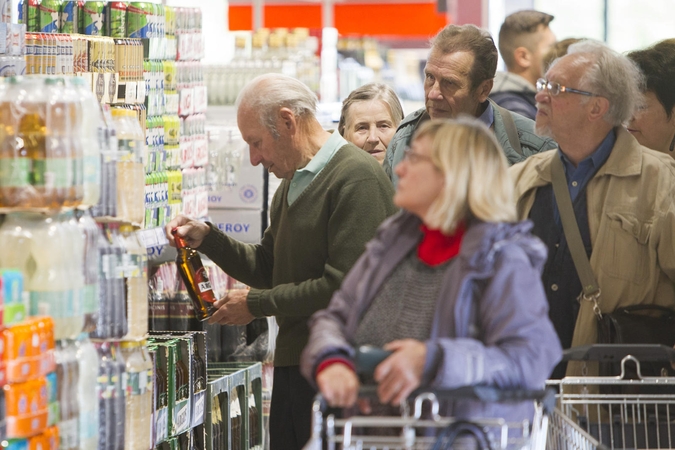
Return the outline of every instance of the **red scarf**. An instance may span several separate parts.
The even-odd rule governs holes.
[[[437,229],[430,229],[425,225],[421,225],[420,228],[423,233],[423,237],[418,246],[417,253],[419,259],[423,262],[431,266],[436,266],[445,263],[459,253],[461,246],[461,242],[466,230],[464,223],[460,222],[452,235],[446,235]]]

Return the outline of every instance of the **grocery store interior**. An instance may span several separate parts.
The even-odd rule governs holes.
[[[474,24],[497,36],[506,15],[530,8],[555,16],[549,27],[559,41],[568,37],[596,39],[621,52],[643,48],[675,34],[675,0],[295,0],[172,0],[136,2],[44,0],[0,0],[0,140],[0,295],[2,331],[0,361],[0,447],[15,450],[193,450],[269,449],[269,415],[277,323],[273,317],[259,318],[246,325],[224,326],[201,320],[205,313],[196,306],[193,274],[202,267],[216,299],[245,286],[189,247],[169,245],[164,226],[179,214],[209,222],[229,236],[246,243],[257,244],[269,222],[269,205],[280,180],[252,163],[236,123],[235,99],[247,82],[265,73],[280,73],[300,79],[319,99],[317,118],[326,129],[336,128],[344,99],[356,88],[375,81],[394,88],[406,115],[424,106],[423,71],[431,37],[448,24]]]

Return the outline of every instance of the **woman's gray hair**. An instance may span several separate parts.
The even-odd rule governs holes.
[[[350,106],[357,102],[375,100],[375,99],[383,101],[388,107],[394,127],[398,127],[399,124],[404,117],[403,108],[394,90],[388,85],[381,83],[369,83],[358,88],[351,92],[344,101],[338,126],[338,131],[344,138],[345,129]]]
[[[235,104],[236,109],[240,108],[243,103],[246,107],[259,112],[260,124],[265,126],[275,139],[280,136],[276,127],[279,109],[284,107],[290,109],[296,117],[303,119],[316,118],[317,97],[305,84],[290,76],[273,73],[259,76],[250,81],[242,90],[237,97]]]
[[[643,77],[638,67],[629,58],[614,51],[602,43],[591,40],[583,40],[570,46],[568,50],[568,55],[573,55],[578,58],[578,62],[588,64],[588,69],[580,81],[582,89],[586,89],[609,100],[609,109],[604,118],[609,123],[613,126],[618,126],[630,119],[635,109],[642,101],[642,93]]]

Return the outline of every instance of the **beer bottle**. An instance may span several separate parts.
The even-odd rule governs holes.
[[[177,229],[173,229],[172,233],[174,237],[178,254],[176,260],[177,266],[194,306],[194,312],[197,319],[203,321],[209,318],[215,311],[213,304],[216,300],[206,271],[202,264],[201,259],[197,251],[189,247],[183,238],[177,235]]]

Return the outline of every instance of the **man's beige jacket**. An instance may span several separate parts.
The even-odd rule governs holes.
[[[617,307],[639,304],[654,304],[675,308],[675,162],[670,156],[643,147],[624,128],[616,128],[617,139],[609,158],[587,185],[588,216],[592,247],[590,263],[601,290],[599,305],[603,313],[613,312]],[[551,183],[551,160],[559,155],[553,150],[531,156],[525,161],[511,167],[510,172],[515,182],[518,214],[522,218],[528,218],[538,188]],[[572,347],[597,343],[597,327],[592,302],[584,301],[581,305],[573,336]],[[580,364],[569,364],[567,375],[579,375]]]

